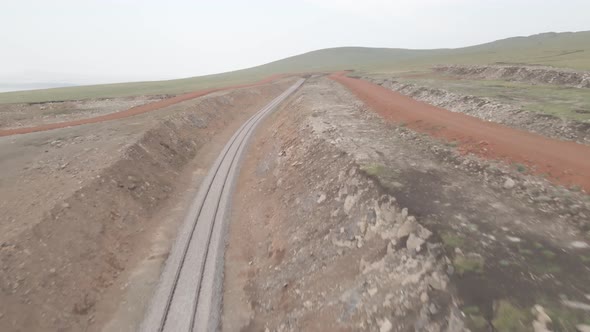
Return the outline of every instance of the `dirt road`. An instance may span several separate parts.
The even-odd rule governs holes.
[[[590,147],[570,142],[560,141],[486,121],[460,113],[456,113],[421,102],[367,81],[348,77],[341,72],[329,76],[334,80],[344,85],[376,112],[389,121],[406,124],[409,128],[457,143],[463,152],[472,153],[486,158],[503,160],[514,164],[522,170],[546,176],[555,183],[567,186],[578,186],[590,193]]]
[[[131,108],[124,111],[113,113],[95,117],[71,121],[47,124],[33,127],[8,129],[4,130],[0,130],[0,137],[44,131],[81,125],[125,118],[159,109],[185,101],[200,97],[215,92],[229,90],[240,88],[259,86],[274,81],[284,75],[273,75],[256,83],[209,89],[188,93]]]

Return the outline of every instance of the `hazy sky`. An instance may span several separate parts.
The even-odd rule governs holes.
[[[326,47],[349,46],[420,48],[457,47],[481,43],[507,37],[551,31],[571,31],[590,30],[590,0],[310,0],[290,1],[252,0],[248,1],[126,0],[0,0],[0,82],[43,81],[65,81],[75,83],[90,83],[177,78],[221,72],[253,66],[297,54]]]

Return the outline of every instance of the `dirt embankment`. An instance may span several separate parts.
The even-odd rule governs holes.
[[[404,330],[436,331],[451,322],[450,330],[458,331],[462,325],[459,311],[452,301],[448,286],[449,282],[440,244],[426,242],[433,234],[417,222],[396,200],[363,174],[363,168],[345,151],[326,139],[321,127],[326,118],[315,114],[339,106],[332,104],[312,103],[308,93],[318,86],[311,82],[277,114],[271,116],[251,147],[238,184],[226,256],[222,329],[226,331],[349,331],[354,330],[381,331]],[[318,94],[329,92],[324,88]]]
[[[21,134],[44,131],[81,125],[85,124],[98,123],[106,121],[121,119],[142,114],[167,107],[178,103],[204,96],[216,92],[248,87],[254,87],[267,84],[287,75],[276,74],[255,83],[218,88],[214,88],[187,93],[133,107],[122,111],[105,114],[97,116],[64,122],[50,123],[28,127],[17,128],[0,130],[0,137]]]
[[[334,74],[330,77],[348,88],[359,98],[386,120],[399,124],[407,125],[411,129],[421,132],[458,144],[462,151],[491,159],[499,159],[511,164],[521,164],[528,171],[544,175],[556,183],[566,186],[578,186],[590,193],[590,146],[551,139],[524,131],[518,130],[463,114],[450,111],[412,99],[399,93],[364,80],[347,77],[343,74]]]
[[[80,100],[36,103],[4,104],[0,104],[0,129],[11,129],[44,125],[54,123],[71,121],[89,118],[122,111],[148,103],[154,102],[171,97],[164,95],[155,95],[151,96],[141,96],[120,98]]]
[[[458,94],[442,89],[433,88],[391,80],[364,78],[365,79],[420,101],[455,112],[464,113],[484,120],[499,123],[511,127],[525,130],[556,139],[568,140],[584,144],[590,144],[590,123],[561,119],[555,116],[526,111],[519,107],[501,103],[489,98]]]
[[[459,76],[462,78],[483,79],[498,79],[531,83],[536,84],[551,84],[582,88],[590,88],[590,72],[585,72],[541,66],[503,65],[490,65],[486,66],[480,65],[441,65],[433,67],[433,71]]]
[[[114,312],[122,312],[127,319],[139,319],[161,265],[166,257],[178,220],[167,220],[167,216],[187,207],[179,206],[163,215],[160,210],[171,204],[170,199],[198,184],[184,169],[189,163],[205,172],[216,155],[203,153],[210,144],[221,146],[240,122],[266,104],[292,82],[281,81],[275,84],[214,94],[126,120],[68,128],[55,131],[3,138],[0,160],[2,172],[2,210],[0,246],[0,331],[98,331],[111,319]],[[131,280],[143,270],[146,264],[153,264],[150,283],[136,285]],[[129,303],[127,295],[129,289],[140,289],[141,293]],[[132,330],[133,322],[123,322],[119,330]],[[149,247],[153,245],[160,247],[156,255]]]
[[[589,324],[590,272],[590,202],[585,194],[552,185],[547,181],[502,164],[462,154],[457,148],[406,127],[383,120],[340,85],[325,78],[308,81],[283,109],[271,117],[256,137],[242,171],[234,206],[226,264],[223,330],[242,330],[298,331],[302,330],[437,331],[516,331],[534,330],[575,331],[577,325]]]

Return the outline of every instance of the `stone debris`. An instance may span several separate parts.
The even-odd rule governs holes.
[[[420,299],[423,303],[427,303],[429,299],[429,297],[427,293],[428,292],[422,292],[420,298]]]
[[[571,247],[575,248],[576,249],[585,249],[590,247],[588,244],[588,243],[581,241],[575,241],[571,243]]]
[[[428,306],[430,314],[435,315],[437,314],[439,310],[435,303],[430,303],[429,308]]]
[[[349,214],[353,206],[355,205],[358,198],[357,196],[353,195],[349,195],[345,198],[344,207],[344,212],[347,214]]]
[[[544,66],[532,66],[507,64],[496,64],[494,65],[439,65],[432,68],[436,71],[460,76],[465,78],[488,79],[502,79],[506,80],[533,83],[550,84],[580,88],[590,88],[590,72]]]
[[[435,272],[428,279],[428,284],[433,288],[439,290],[445,290],[447,286],[448,282],[446,277],[443,277],[439,275],[439,274]]]
[[[533,321],[533,326],[534,332],[551,332],[551,330],[549,330],[548,326],[552,321],[548,314],[545,311],[543,307],[539,305],[535,305],[532,310],[533,315],[535,315],[536,319],[537,320]]]
[[[417,224],[414,218],[411,217],[403,223],[400,227],[397,232],[397,237],[400,238],[410,235],[410,233],[414,232],[417,228]]]
[[[507,178],[503,185],[504,188],[507,189],[513,189],[516,184],[516,183],[513,179],[509,178]]]
[[[391,331],[393,327],[391,322],[386,318],[382,318],[384,319],[378,320],[379,330],[379,332],[389,332]]]
[[[562,300],[562,303],[566,306],[571,308],[576,309],[587,311],[590,311],[590,304],[588,304],[576,301],[566,300]]]
[[[521,239],[517,237],[510,236],[506,236],[506,237],[510,242],[519,243],[521,242]]]
[[[370,296],[372,297],[377,294],[378,290],[376,287],[374,288],[372,288],[368,290],[369,297]]]
[[[431,231],[424,227],[420,225],[418,225],[418,229],[417,233],[418,237],[422,239],[423,240],[428,240],[433,233]]]
[[[492,121],[515,128],[522,129],[546,136],[564,140],[570,140],[587,145],[590,141],[590,132],[586,123],[574,120],[564,120],[558,117],[553,117],[525,110],[521,106],[505,103],[497,99],[457,93],[445,89],[429,86],[426,82],[420,85],[408,82],[401,78],[395,78],[383,80],[376,80],[368,77],[367,80],[372,81],[386,88],[393,90],[417,100],[447,109],[451,111],[467,114],[488,121]]]
[[[413,234],[410,234],[407,240],[406,245],[407,249],[411,251],[420,252],[421,248],[425,241],[412,233]]]
[[[337,247],[342,247],[351,249],[357,246],[357,245],[356,241],[350,241],[344,240],[332,239],[332,244],[336,246]]]
[[[535,202],[544,203],[551,202],[552,200],[552,198],[546,195],[541,195],[539,196],[538,196],[533,199]]]
[[[408,210],[407,208],[403,208],[402,211],[401,215],[402,221],[406,219],[408,216]]]
[[[359,248],[359,249],[363,247],[364,241],[363,243],[363,238],[360,236],[355,236],[356,243],[356,247]]]
[[[590,332],[590,325],[582,324],[580,324],[576,326],[577,331],[580,332]]]

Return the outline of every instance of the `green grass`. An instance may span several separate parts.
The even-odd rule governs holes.
[[[264,74],[235,72],[231,73],[165,81],[141,82],[109,84],[58,88],[38,90],[22,91],[0,93],[0,104],[5,103],[23,103],[53,101],[76,100],[94,98],[109,98],[142,95],[178,94],[210,88],[220,87],[254,82],[266,77]]]
[[[519,63],[538,64],[586,70],[590,70],[590,31],[572,33],[548,33],[525,37],[515,37],[475,46],[453,49],[418,50],[382,48],[345,47],[319,50],[291,57],[256,67],[221,74],[164,81],[125,83],[61,88],[40,90],[0,93],[0,103],[37,102],[93,98],[119,97],[137,95],[166,94],[177,94],[207,88],[254,82],[270,75],[280,73],[320,72],[351,69],[361,73],[388,73],[412,70],[423,70],[437,64],[470,64]]]

